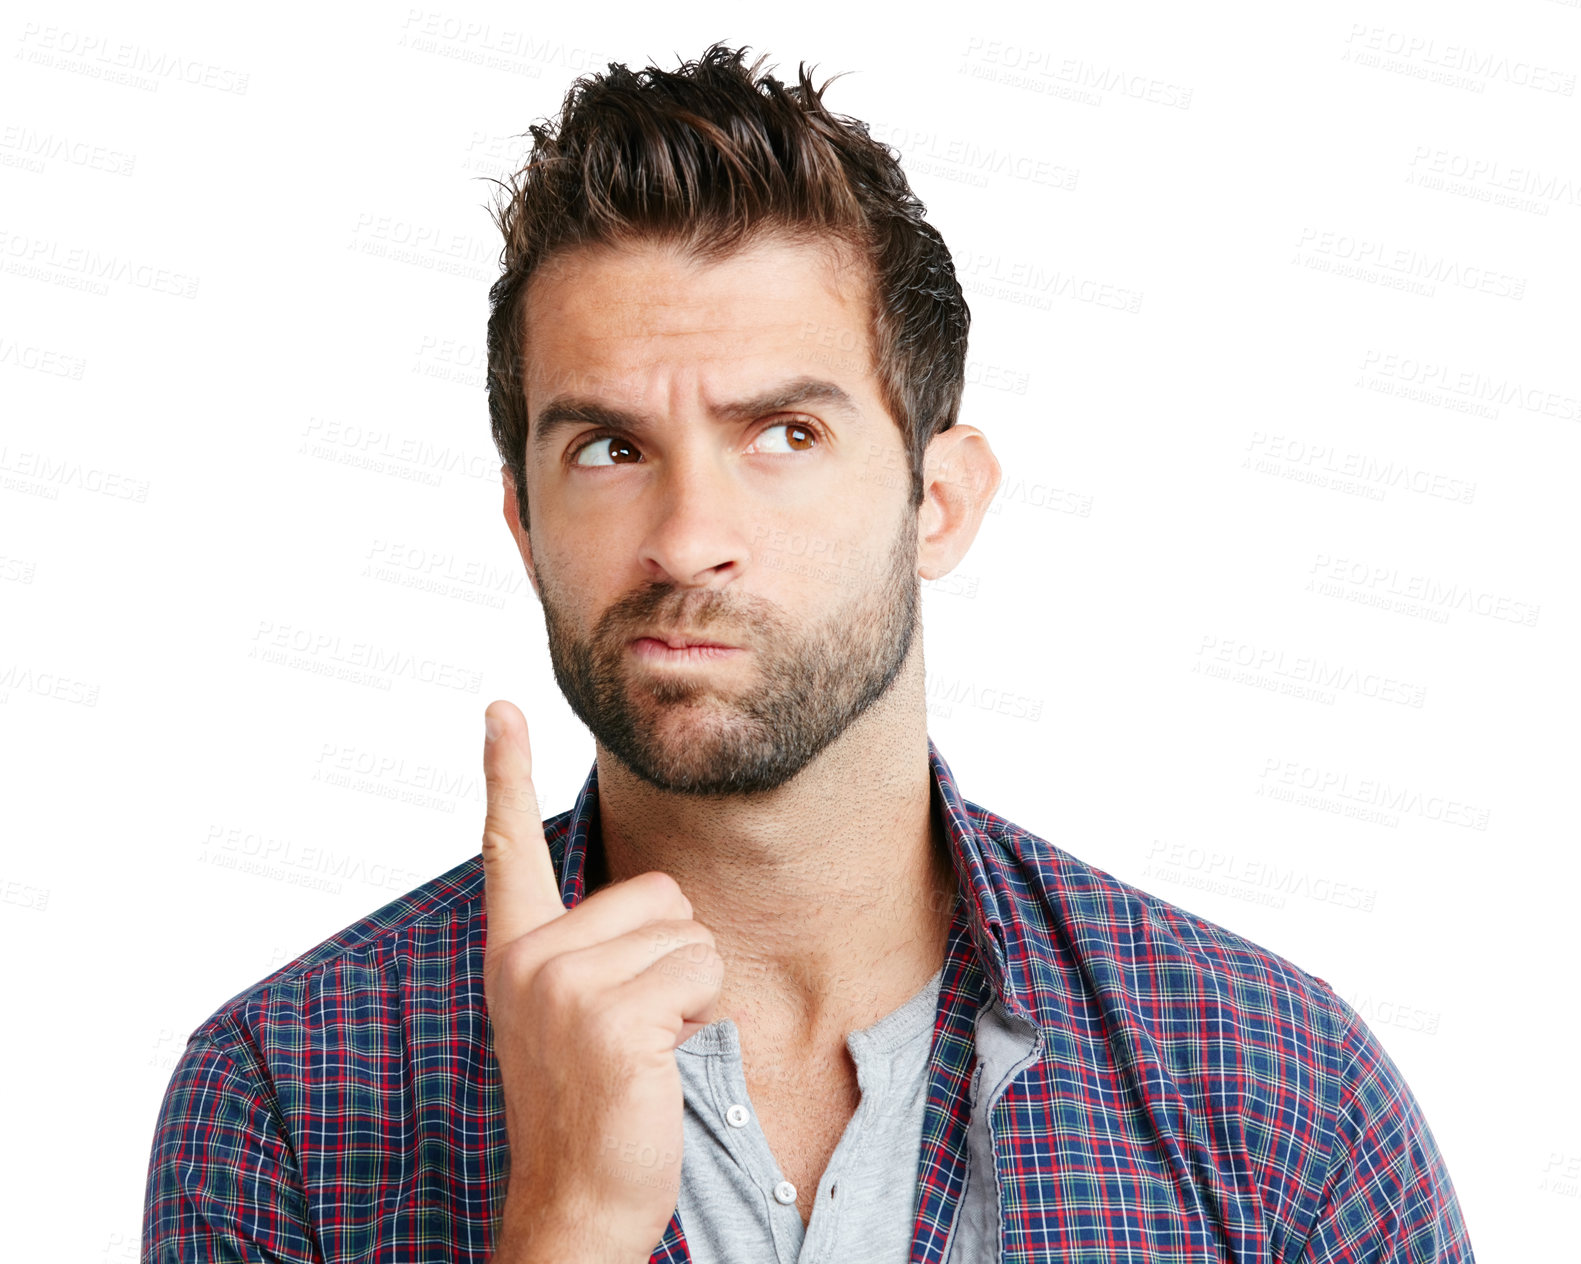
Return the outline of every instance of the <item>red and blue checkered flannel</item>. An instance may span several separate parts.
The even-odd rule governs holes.
[[[960,797],[947,765],[931,747],[935,792],[962,891],[948,943],[931,1055],[912,1264],[938,1264],[963,1181],[977,1013],[991,992],[1038,1028],[1038,1055],[991,1111],[1005,1261],[1470,1261],[1473,1257],[1452,1186],[1430,1131],[1400,1074],[1361,1019],[1321,981],[1237,936],[1111,877]],[[481,861],[476,857],[359,922],[228,1002],[194,1032],[164,1097],[147,1180],[143,1262],[284,1261],[323,1264],[487,1261],[508,1172],[508,1147],[480,971],[485,931]],[[572,810],[545,823],[566,906],[582,899],[587,849],[599,846],[596,767]],[[678,1215],[654,1251],[653,1262],[690,1260]]]

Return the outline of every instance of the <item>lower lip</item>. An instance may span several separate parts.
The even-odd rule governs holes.
[[[672,648],[663,641],[652,638],[641,638],[631,643],[632,653],[648,662],[681,664],[721,661],[744,652],[741,648],[710,645],[693,645],[680,648]]]

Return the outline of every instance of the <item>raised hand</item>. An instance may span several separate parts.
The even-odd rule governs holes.
[[[683,1097],[674,1048],[714,1017],[724,970],[711,932],[692,918],[693,908],[671,876],[657,870],[606,886],[569,911],[562,904],[531,777],[531,757],[525,718],[513,704],[497,700],[485,710],[487,811],[482,843],[487,929],[483,984],[504,1091],[511,1169],[495,1264],[645,1264],[666,1228],[677,1201],[681,1173]]]

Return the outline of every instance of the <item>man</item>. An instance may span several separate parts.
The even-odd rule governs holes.
[[[1324,983],[1252,944],[1098,871],[963,798],[927,735],[917,582],[950,572],[971,544],[1000,478],[983,434],[957,422],[969,318],[947,254],[888,151],[824,108],[805,71],[790,90],[718,45],[676,72],[619,68],[579,82],[501,207],[505,272],[491,294],[489,399],[504,468],[504,513],[543,606],[556,680],[597,741],[597,761],[573,810],[541,823],[524,717],[506,701],[486,710],[487,813],[482,854],[328,941],[221,1008],[195,1035],[168,1091],[150,1166],[144,1259],[573,1261],[1470,1260],[1470,1248],[1447,1173],[1408,1088],[1364,1024]]]

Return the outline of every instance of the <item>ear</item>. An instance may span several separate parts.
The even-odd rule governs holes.
[[[971,545],[1001,481],[1001,468],[982,432],[969,425],[957,424],[935,435],[924,452],[923,498],[918,517],[918,573],[924,579],[936,579],[954,569]]]
[[[518,503],[515,483],[508,466],[502,466],[501,471],[504,494],[504,516],[524,563],[527,575],[535,593],[541,599],[531,548],[530,536],[519,520]]]

